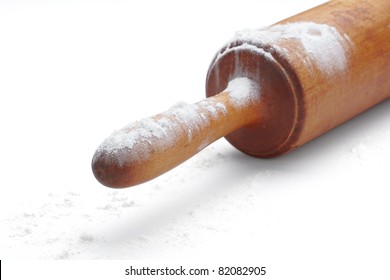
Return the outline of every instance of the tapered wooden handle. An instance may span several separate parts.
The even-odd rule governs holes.
[[[139,184],[154,178],[173,168],[189,158],[213,142],[238,128],[255,122],[259,119],[258,106],[260,96],[258,86],[252,81],[242,76],[231,81],[226,89],[219,94],[201,101],[195,104],[178,103],[166,112],[135,122],[115,132],[104,141],[97,150],[93,158],[92,166],[95,177],[103,184],[109,187],[120,188],[132,186]]]

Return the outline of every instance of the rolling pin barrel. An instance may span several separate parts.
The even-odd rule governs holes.
[[[390,0],[345,0],[332,1],[266,28],[238,32],[232,40],[218,52],[211,64],[207,75],[206,88],[207,99],[192,105],[180,105],[153,117],[142,120],[117,131],[103,142],[96,152],[92,161],[92,167],[95,177],[104,185],[117,188],[132,186],[154,178],[183,162],[217,139],[224,136],[234,146],[243,152],[256,157],[274,157],[290,151],[310,141],[386,99],[390,97]]]
[[[230,80],[237,76],[249,76],[260,85],[262,102],[259,108],[263,116],[257,124],[244,127],[226,136],[227,140],[238,149],[250,155],[258,157],[274,157],[294,149],[304,144],[384,100],[390,97],[390,0],[348,0],[346,1],[332,1],[278,23],[268,28],[239,32],[233,40],[219,52],[211,64],[207,78],[207,96],[211,96],[223,89]]]

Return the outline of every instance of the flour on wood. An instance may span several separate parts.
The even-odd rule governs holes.
[[[201,130],[207,126],[220,115],[228,114],[225,105],[214,100],[207,99],[195,104],[190,104],[183,102],[179,102],[166,111],[159,115],[153,117],[149,117],[132,123],[113,133],[100,145],[97,151],[99,153],[112,155],[121,166],[125,163],[142,159],[147,160],[153,151],[157,149],[162,150],[176,145],[178,140],[185,136],[189,143]],[[131,153],[125,158],[121,158],[122,150],[131,150]]]
[[[321,24],[310,22],[295,22],[297,23],[279,24],[265,28],[255,29],[247,29],[237,32],[235,36],[228,45],[225,51],[217,55],[216,61],[221,57],[232,51],[242,50],[243,49],[258,53],[262,56],[269,60],[274,60],[273,53],[277,52],[288,58],[291,55],[297,55],[303,62],[306,66],[315,67],[325,74],[329,76],[335,73],[341,73],[346,71],[348,67],[348,50],[354,45],[347,34],[340,34],[336,28],[325,24]],[[295,49],[286,48],[285,41],[295,41],[302,50],[302,52],[297,53]],[[268,52],[262,48],[268,46]],[[237,46],[237,42],[243,43]]]
[[[248,78],[244,77],[238,77],[233,79],[229,82],[227,87],[224,91],[229,93],[230,100],[233,101],[236,106],[244,106],[255,100],[259,98],[259,85],[253,81]]]

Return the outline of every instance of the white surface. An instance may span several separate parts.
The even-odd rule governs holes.
[[[373,279],[387,279],[390,247],[390,195],[388,167],[390,156],[390,104],[389,100],[293,153],[271,160],[257,159],[242,155],[222,139],[181,166],[153,181],[137,187],[115,191],[101,186],[94,178],[90,169],[90,161],[97,146],[113,131],[132,121],[164,111],[177,101],[195,102],[204,97],[204,84],[207,68],[216,51],[239,30],[268,25],[318,4],[323,1],[263,1],[159,1],[18,1],[2,0],[0,4],[0,115],[1,129],[0,258],[67,259],[156,259],[251,260],[270,267],[275,278],[282,274],[305,278],[313,276],[317,279],[369,277]]]

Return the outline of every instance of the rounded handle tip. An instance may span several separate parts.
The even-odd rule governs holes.
[[[94,155],[92,161],[92,171],[95,177],[99,182],[105,186],[112,188],[124,188],[133,186],[139,183],[132,180],[136,178],[136,176],[133,176],[134,172],[134,168],[130,165],[121,163],[118,159],[118,153],[123,155],[123,151],[118,151],[115,155],[103,152],[98,150]]]

